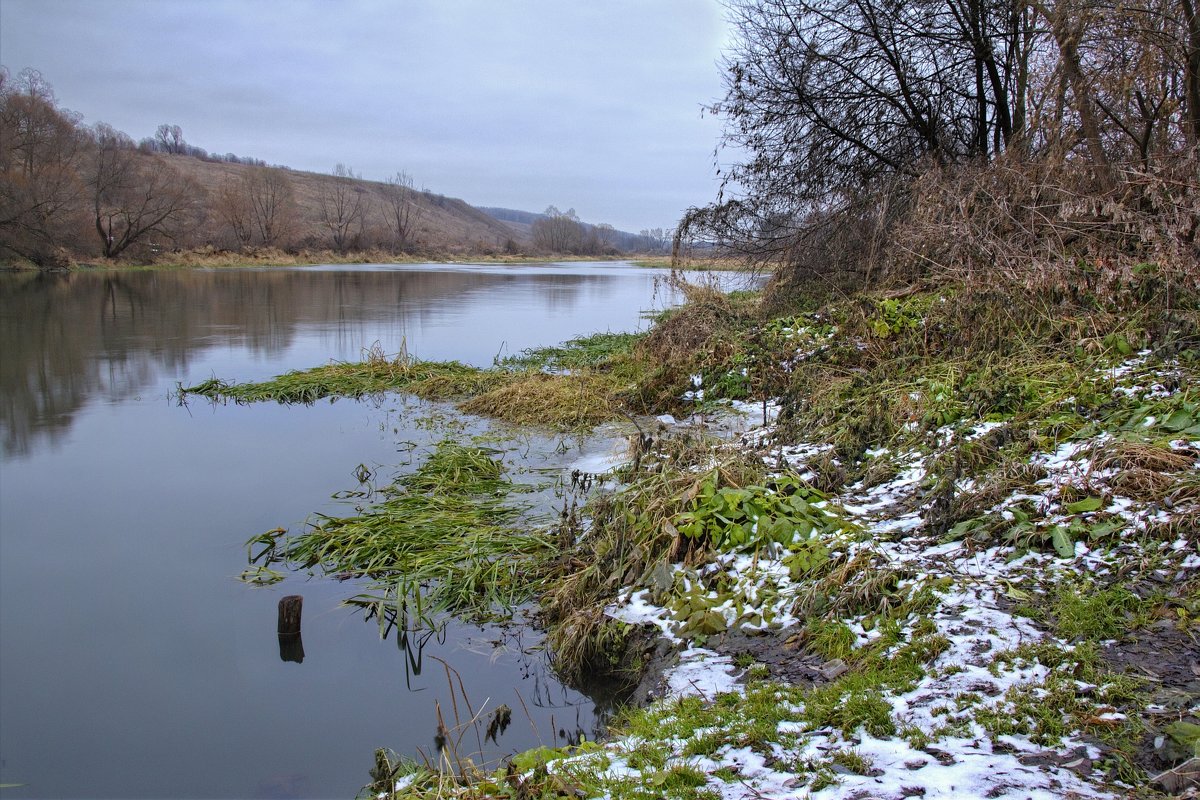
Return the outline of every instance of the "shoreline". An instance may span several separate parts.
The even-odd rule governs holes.
[[[212,252],[192,251],[180,254],[177,261],[166,257],[152,261],[136,260],[110,262],[96,261],[77,261],[67,266],[48,269],[22,263],[8,263],[0,265],[0,270],[16,272],[41,272],[100,271],[130,269],[140,270],[225,269],[354,264],[530,264],[625,261],[640,267],[670,269],[685,271],[747,271],[733,259],[689,259],[682,264],[673,266],[670,256],[647,256],[643,254],[585,256],[565,255],[522,255],[472,254],[400,255],[378,251],[343,253],[325,250],[291,253],[275,250],[259,252],[216,251]]]

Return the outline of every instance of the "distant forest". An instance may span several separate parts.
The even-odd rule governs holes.
[[[661,229],[634,234],[580,221],[573,211],[560,212],[552,206],[543,214],[497,209],[483,209],[417,187],[412,176],[400,168],[384,181],[369,181],[341,162],[328,175],[299,171],[232,153],[214,154],[187,142],[180,125],[161,124],[152,136],[137,140],[107,124],[84,125],[80,116],[60,106],[49,82],[36,69],[25,69],[15,76],[0,65],[0,259],[10,263],[27,262],[42,268],[57,268],[94,258],[152,260],[166,252],[188,250],[237,253],[251,251],[370,253],[377,255],[552,254],[593,255],[665,251],[668,237]]]
[[[480,210],[501,221],[529,227],[534,246],[548,251],[578,254],[602,254],[638,252],[645,253],[664,253],[670,250],[673,230],[660,228],[644,229],[637,234],[616,229],[606,224],[593,224],[581,221],[572,208],[564,212],[552,206],[540,213],[505,208],[480,206]]]

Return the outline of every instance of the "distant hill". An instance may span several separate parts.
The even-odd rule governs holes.
[[[609,229],[607,233],[613,247],[621,252],[630,253],[655,253],[669,251],[669,241],[662,229],[646,230],[639,233],[634,233],[617,229]],[[547,214],[500,207],[480,207],[478,209],[496,220],[504,223],[524,241],[533,241],[532,227],[535,222],[549,218]],[[599,225],[581,221],[579,223],[588,231],[595,231]]]
[[[52,269],[90,258],[153,260],[167,252],[197,251],[212,255],[283,252],[295,255],[326,251],[384,257],[404,253],[425,256],[552,254],[599,255],[663,251],[662,229],[636,234],[578,220],[573,210],[561,213],[551,207],[545,214],[494,207],[479,209],[462,200],[415,188],[412,179],[402,172],[383,182],[364,179],[339,163],[330,175],[301,171],[234,154],[212,154],[186,141],[180,125],[160,124],[154,136],[138,140],[105,124],[83,126],[79,117],[60,107],[51,87],[36,70],[26,69],[14,78],[0,65],[0,257]]]
[[[464,201],[428,191],[414,190],[409,195],[414,202],[412,248],[419,251],[438,252],[488,253],[528,249],[529,237]],[[323,192],[329,192],[339,179],[333,175],[281,168],[291,182],[296,211],[289,237],[296,246],[328,247],[329,230],[322,220],[321,198]],[[207,160],[181,155],[168,155],[171,165],[200,184],[211,198],[216,196],[225,181],[239,179],[252,167],[241,164]],[[386,243],[389,237],[382,218],[386,206],[384,182],[354,179],[353,186],[362,192],[366,208],[358,247],[368,247]],[[219,240],[224,235],[217,220],[209,220],[209,238]]]

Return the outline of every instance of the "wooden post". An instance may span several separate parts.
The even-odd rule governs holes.
[[[288,595],[279,600],[277,629],[281,660],[289,662],[301,663],[304,657],[304,653],[301,635],[301,619],[303,598],[299,595]]]
[[[284,597],[279,601],[278,610],[278,622],[277,631],[279,635],[301,635],[301,619],[303,599],[301,595],[290,595]]]

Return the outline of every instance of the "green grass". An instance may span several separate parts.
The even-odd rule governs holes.
[[[216,378],[176,390],[181,401],[196,395],[220,402],[310,404],[320,399],[361,398],[399,390],[427,400],[460,399],[460,410],[515,424],[565,431],[587,430],[625,414],[625,395],[635,383],[640,367],[629,355],[641,334],[603,333],[568,341],[564,345],[527,351],[487,370],[457,363],[414,360],[403,353],[390,358],[374,347],[362,362],[341,362],[284,374],[264,382],[232,383]]]
[[[1115,585],[1101,589],[1096,587],[1089,581],[1080,581],[1076,586],[1066,580],[1058,585],[1052,608],[1054,626],[1059,636],[1072,641],[1100,641],[1118,638],[1145,623],[1149,604],[1123,586]]]
[[[540,585],[536,563],[554,552],[554,542],[543,526],[531,525],[521,517],[526,508],[514,502],[512,496],[522,488],[508,480],[494,453],[479,447],[445,439],[416,470],[383,491],[383,500],[354,515],[345,517],[319,516],[318,521],[294,537],[276,530],[250,541],[251,549],[263,548],[252,560],[266,564],[280,563],[330,574],[371,578],[374,589],[351,601],[374,609],[382,621],[399,617],[427,617],[443,610],[483,617],[531,600]]]
[[[267,381],[250,383],[230,383],[214,378],[193,386],[179,388],[179,397],[200,396],[217,401],[232,401],[236,403],[276,402],[284,404],[310,404],[324,398],[357,398],[402,390],[426,399],[442,399],[472,395],[495,388],[508,380],[510,376],[453,362],[413,361],[399,357],[392,359],[376,355],[361,362],[335,363],[306,370],[290,372]]]
[[[528,349],[519,354],[500,360],[496,366],[512,371],[533,370],[551,372],[561,372],[610,367],[617,358],[629,356],[637,343],[645,337],[645,333],[601,332],[568,340],[560,345]]]
[[[1036,744],[1049,747],[1059,744],[1063,738],[1081,731],[1102,741],[1112,749],[1109,758],[1116,777],[1136,785],[1144,782],[1146,775],[1134,764],[1137,745],[1145,729],[1140,714],[1146,701],[1144,682],[1133,676],[1109,672],[1101,658],[1099,646],[1089,642],[1068,649],[1049,643],[1025,646],[998,654],[995,663],[1000,668],[1026,667],[1036,664],[1049,668],[1049,673],[1039,682],[1018,685],[1008,690],[999,705],[973,710],[974,719],[992,736],[1016,735],[1027,736]],[[1101,719],[1100,712],[1121,709],[1126,714],[1122,720]]]

